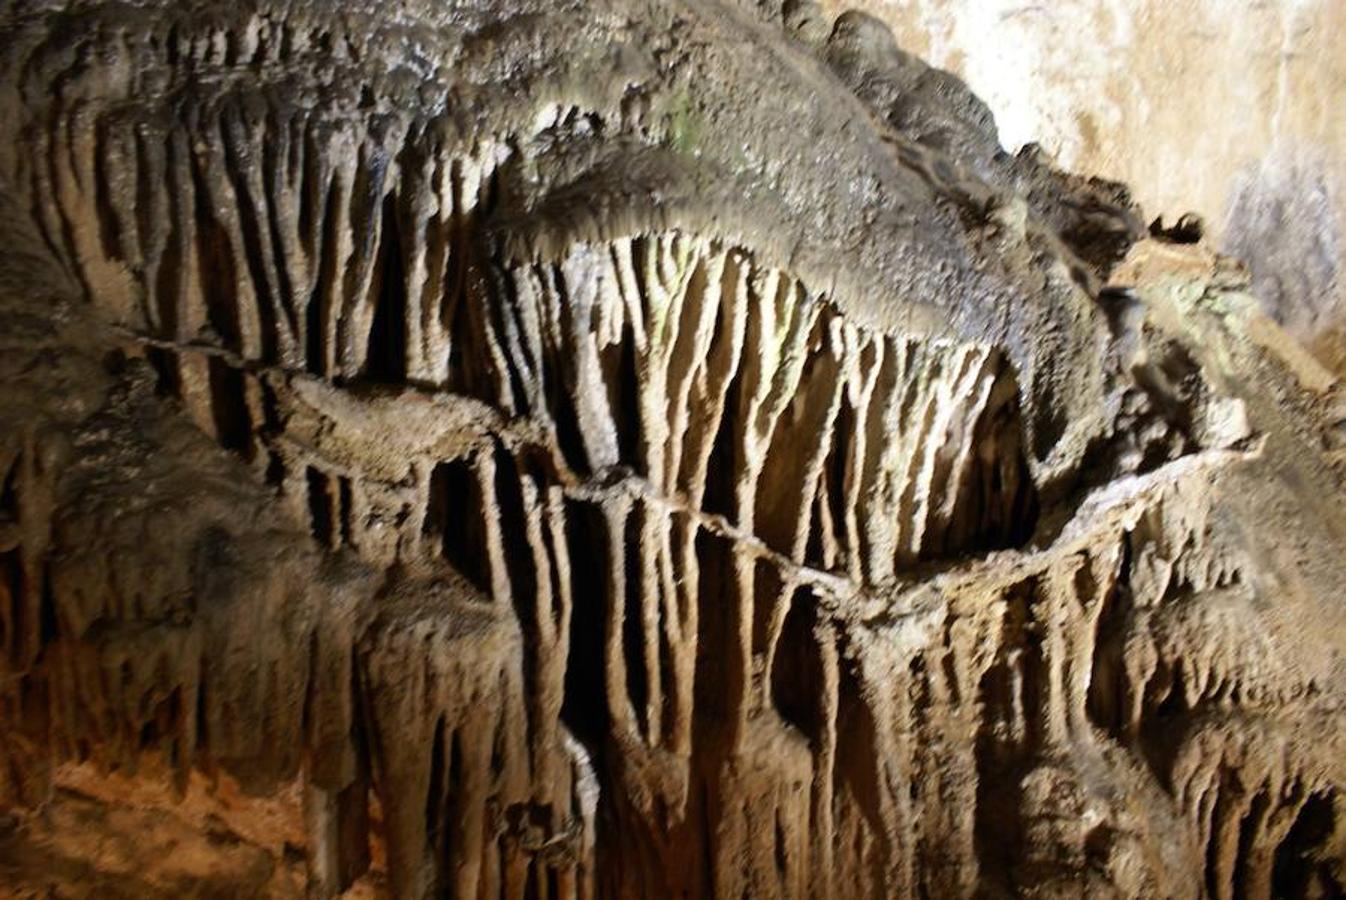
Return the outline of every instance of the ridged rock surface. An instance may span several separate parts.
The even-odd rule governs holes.
[[[0,23],[0,407],[0,869],[22,890],[81,896],[372,894],[418,897],[1336,896],[1346,884],[1346,565],[1346,396],[1328,373],[1262,314],[1237,262],[1148,238],[1125,188],[1001,153],[986,109],[954,78],[908,58],[872,19],[844,16],[828,31],[814,8],[710,2],[150,2],[19,3]],[[116,838],[147,821],[143,846]]]

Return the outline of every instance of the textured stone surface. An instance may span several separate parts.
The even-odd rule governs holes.
[[[132,828],[132,806],[169,810],[198,867],[146,866],[140,892],[255,891],[497,897],[681,896],[1330,895],[1346,882],[1343,559],[1346,401],[1331,374],[1260,310],[1239,263],[1145,234],[1126,189],[1000,151],[985,108],[959,81],[903,53],[875,21],[851,15],[827,29],[816,6],[685,2],[327,4],[36,3],[0,19],[0,117],[15,124],[0,144],[0,794],[9,814],[0,859],[25,889],[96,895],[129,891],[126,842],[71,844],[69,831]],[[239,791],[260,803],[235,852],[221,850],[197,810]],[[183,794],[184,807],[157,806],[156,784]],[[91,790],[99,772],[115,772],[125,790]]]
[[[1038,141],[1070,170],[1125,180],[1151,217],[1162,215],[1170,224],[1188,209],[1201,213],[1212,242],[1251,264],[1257,293],[1271,313],[1340,373],[1346,371],[1346,112],[1346,6],[1335,0],[1276,0],[1259,3],[1230,3],[1219,0],[1075,0],[1063,3],[1026,3],[1019,0],[862,0],[822,3],[829,19],[851,7],[866,10],[893,27],[900,46],[964,78],[994,112],[1003,142],[1011,148]]]

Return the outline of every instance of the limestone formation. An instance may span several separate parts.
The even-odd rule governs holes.
[[[876,21],[850,13],[831,23],[810,3],[659,0],[432,2],[31,0],[0,18],[0,559],[0,872],[22,889],[68,896],[294,895],[524,897],[1337,896],[1346,884],[1346,509],[1346,391],[1262,313],[1237,262],[1153,236],[1123,186],[1057,172],[1040,154],[1002,152],[989,112],[959,81],[904,54]],[[125,839],[76,840],[148,822],[142,863]],[[157,858],[165,840],[205,859],[196,869]]]
[[[1266,311],[1339,375],[1346,374],[1346,113],[1346,4],[1336,0],[1274,0],[1234,3],[1223,0],[1071,0],[1049,3],[1014,0],[816,0],[823,22],[851,7],[864,9],[890,25],[902,48],[963,78],[994,112],[1003,143],[1012,148],[1040,142],[1069,170],[1107,175],[1127,182],[1148,213],[1174,224],[1187,210],[1200,212],[1207,241],[1249,264],[1255,293]]]

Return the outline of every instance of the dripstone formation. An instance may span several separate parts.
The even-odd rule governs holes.
[[[758,6],[717,0],[340,0],[29,0],[0,11],[0,639],[0,869],[23,889],[79,896],[381,894],[415,898],[1123,896],[1132,897],[1339,896],[1346,884],[1346,493],[1346,395],[1327,373],[1257,310],[1246,270],[1201,248],[1149,238],[1123,186],[1059,173],[1039,151],[1003,152],[988,111],[959,81],[903,53],[875,21],[851,13],[829,23],[807,1]],[[207,882],[156,883],[156,861],[56,854],[73,808],[95,829],[164,784],[188,795],[200,779],[295,811],[301,836]],[[123,794],[78,792],[103,779],[132,779]]]

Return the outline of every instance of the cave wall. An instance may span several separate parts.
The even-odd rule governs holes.
[[[1007,149],[1038,141],[1068,170],[1126,181],[1150,217],[1163,215],[1170,224],[1189,209],[1202,214],[1212,242],[1251,263],[1259,296],[1276,317],[1340,372],[1346,364],[1346,282],[1342,274],[1346,228],[1346,7],[1335,0],[1280,0],[1264,3],[1231,3],[1214,0],[1082,0],[1062,3],[1026,3],[1015,0],[833,0],[822,4],[832,16],[848,8],[865,9],[892,27],[901,47],[962,77],[992,110]]]
[[[1335,379],[1257,309],[1240,264],[1145,232],[1124,186],[1060,172],[1037,154],[1003,154],[981,103],[959,81],[903,53],[885,28],[854,15],[828,30],[790,5],[612,0],[575,11],[521,0],[476,4],[194,3],[44,3],[0,20],[0,110],[19,125],[0,142],[0,793],[9,821],[0,863],[29,880],[45,877],[12,860],[41,851],[106,889],[134,883],[123,858],[104,870],[64,839],[73,815],[95,826],[140,801],[96,782],[103,774],[169,786],[192,821],[202,784],[274,802],[275,829],[217,828],[247,884],[333,895],[364,882],[405,897],[818,897],[1081,894],[1231,897],[1341,890],[1346,849],[1342,731],[1344,397]],[[147,866],[143,894],[181,887],[179,872]]]

